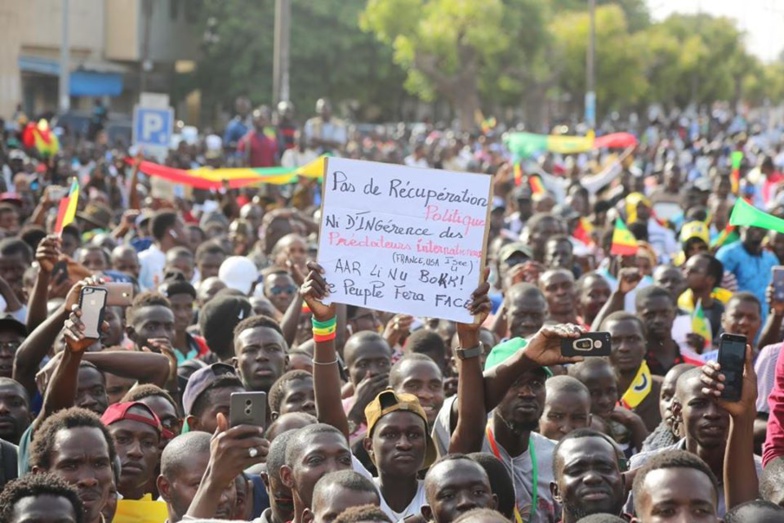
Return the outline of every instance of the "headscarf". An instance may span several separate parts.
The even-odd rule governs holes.
[[[628,223],[632,223],[637,221],[637,208],[640,203],[644,204],[646,207],[651,208],[651,202],[643,193],[635,192],[628,195],[625,200],[627,220],[625,221]]]

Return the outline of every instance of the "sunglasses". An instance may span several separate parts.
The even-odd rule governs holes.
[[[292,294],[296,292],[297,288],[293,284],[288,286],[274,286],[270,288],[270,292],[273,296],[277,296],[281,294]]]

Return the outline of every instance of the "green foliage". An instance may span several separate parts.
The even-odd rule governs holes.
[[[393,63],[391,50],[358,27],[358,17],[365,4],[364,0],[292,0],[291,25],[290,74],[291,97],[303,118],[312,112],[317,97],[328,96],[336,102],[352,101],[367,113],[393,115],[405,97],[402,85],[405,74]],[[204,47],[204,55],[192,80],[192,86],[203,89],[205,106],[221,105],[231,107],[233,99],[240,94],[246,94],[257,104],[275,104],[271,99],[274,38],[274,0],[205,0],[200,15],[202,28],[206,32],[210,18],[217,22],[213,30],[218,41]]]
[[[505,108],[541,108],[547,93],[572,100],[568,109],[580,112],[586,87],[585,71],[589,29],[588,0],[292,0],[290,68],[291,97],[303,118],[311,113],[314,101],[321,96],[331,97],[336,104],[350,101],[358,120],[390,120],[402,117],[402,104],[413,96],[426,102],[446,100],[458,114],[464,127],[473,127],[477,110],[500,116]],[[670,106],[745,98],[754,103],[784,97],[784,52],[779,63],[764,65],[746,52],[742,33],[731,20],[703,15],[675,15],[661,22],[652,23],[646,0],[596,0],[596,71],[599,118],[611,110],[639,108],[652,101]],[[238,94],[248,94],[255,103],[271,103],[274,19],[275,0],[199,0],[202,30],[212,18],[217,41],[205,47],[196,73],[177,79],[174,88],[178,95],[200,87],[205,107],[228,106]]]

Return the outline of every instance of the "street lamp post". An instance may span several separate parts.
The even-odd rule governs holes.
[[[588,47],[586,61],[586,80],[585,109],[585,120],[590,129],[594,129],[596,125],[596,103],[595,80],[595,55],[596,35],[595,20],[596,0],[588,0],[589,4],[589,17],[590,23]]]

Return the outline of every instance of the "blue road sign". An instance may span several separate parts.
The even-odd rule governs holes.
[[[134,110],[133,129],[133,141],[135,145],[154,147],[169,147],[173,129],[174,115],[172,108],[161,109],[147,108],[137,106]]]

